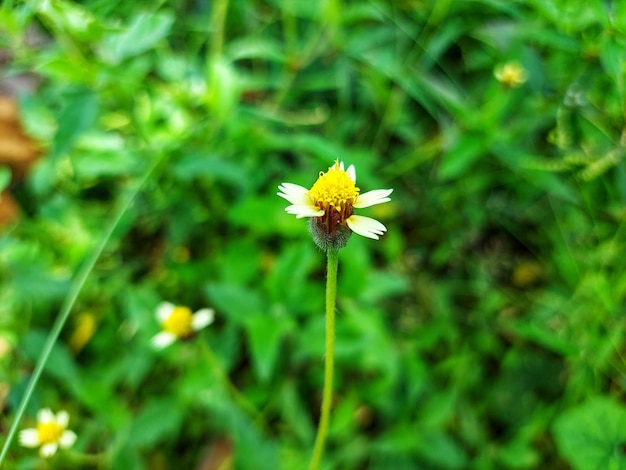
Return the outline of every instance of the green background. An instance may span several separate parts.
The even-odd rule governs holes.
[[[24,180],[1,178],[21,206],[21,218],[0,232],[0,338],[10,347],[0,360],[1,405],[0,430],[6,435],[37,358],[76,273],[94,251],[123,202],[133,199],[87,279],[31,399],[19,429],[34,426],[38,408],[67,409],[78,439],[73,449],[43,463],[34,451],[12,442],[6,468],[110,468],[126,470],[180,468],[293,469],[305,468],[312,450],[323,384],[325,258],[310,240],[306,222],[286,214],[276,186],[285,181],[309,187],[336,159],[355,165],[361,191],[393,187],[392,202],[357,212],[383,221],[389,231],[379,242],[354,235],[340,254],[334,407],[323,469],[626,469],[625,216],[626,2],[593,0],[215,1],[5,1],[0,8],[0,45],[13,55],[2,71],[4,78],[31,71],[42,80],[36,91],[18,96],[24,127],[43,147],[43,155]],[[148,342],[160,329],[153,312],[162,300],[216,311],[216,322],[193,339],[155,352]],[[517,88],[497,81],[493,70],[511,61],[521,64],[528,80]],[[71,346],[86,317],[96,326],[84,347]],[[220,368],[227,373],[239,394],[224,388]],[[259,411],[241,406],[241,397]]]

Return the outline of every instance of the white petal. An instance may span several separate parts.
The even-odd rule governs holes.
[[[77,436],[74,432],[70,430],[65,430],[62,434],[59,440],[59,444],[61,448],[68,448],[72,446],[75,442],[77,438]]]
[[[290,214],[294,215],[298,218],[309,217],[318,217],[324,215],[325,211],[315,206],[311,205],[303,206],[305,205],[292,205],[285,208],[285,211]]]
[[[20,431],[19,436],[19,441],[22,446],[31,448],[36,447],[40,445],[38,429],[31,428]]]
[[[154,336],[151,340],[151,343],[154,348],[159,350],[163,349],[171,344],[176,341],[177,337],[173,334],[169,332],[163,331]]]
[[[202,309],[197,311],[192,317],[192,329],[195,331],[202,329],[211,324],[214,320],[214,311],[211,309],[205,308],[207,309]]]
[[[50,443],[43,445],[40,449],[40,455],[44,458],[50,457],[55,454],[58,448],[58,444],[56,443]]]
[[[69,422],[69,415],[65,410],[61,410],[57,413],[56,418],[56,423],[60,426],[65,429],[68,426]]]
[[[51,408],[45,408],[40,410],[39,409],[37,416],[37,420],[39,424],[44,423],[55,422],[56,418],[55,416],[50,409]]]
[[[170,316],[175,308],[175,305],[169,302],[162,302],[157,306],[156,313],[156,317],[159,323],[164,323]]]
[[[353,164],[351,164],[346,171],[348,175],[352,181],[356,182],[356,173],[355,168]]]
[[[352,231],[362,236],[373,239],[379,239],[379,235],[382,235],[386,231],[386,227],[383,224],[376,220],[368,217],[353,215],[347,219],[347,224]]]
[[[391,200],[388,196],[393,192],[393,189],[382,189],[371,191],[358,195],[355,202],[353,206],[356,208],[363,208],[368,207],[390,201]]]
[[[277,195],[287,200],[292,204],[310,204],[310,200],[308,196],[308,189],[298,185],[290,183],[282,183],[279,187],[280,192],[277,193]]]

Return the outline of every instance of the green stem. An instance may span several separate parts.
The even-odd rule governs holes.
[[[221,58],[224,38],[224,29],[226,15],[227,13],[229,0],[218,0],[213,3],[210,20],[211,42],[209,52],[210,50],[210,58],[211,62],[214,62]]]
[[[332,402],[333,382],[334,356],[335,314],[335,306],[337,282],[338,260],[338,249],[329,249],[327,253],[327,275],[326,298],[326,334],[324,383],[323,396],[320,419],[311,462],[309,466],[309,470],[317,470],[321,460],[327,435]]]
[[[21,400],[0,454],[0,468],[4,461],[19,424],[54,346],[81,291],[88,277],[105,248],[117,226],[140,190],[148,179],[156,167],[163,159],[163,154],[151,165],[135,187],[115,212],[100,240],[76,275],[70,287],[45,343]]]

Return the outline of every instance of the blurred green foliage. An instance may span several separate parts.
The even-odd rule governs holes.
[[[0,381],[6,391],[0,429],[8,429],[30,373],[75,272],[94,249],[114,211],[153,164],[160,162],[120,223],[85,286],[38,385],[21,427],[32,427],[37,408],[68,409],[78,439],[73,452],[60,453],[43,467],[34,451],[12,444],[6,468],[87,468],[142,469],[212,467],[219,446],[229,449],[224,469],[304,469],[311,452],[322,389],[324,257],[311,242],[304,222],[284,213],[284,201],[274,195],[284,180],[308,186],[337,158],[356,165],[360,189],[394,188],[391,203],[367,210],[390,229],[378,243],[355,236],[340,254],[335,396],[325,469],[626,469],[625,401],[625,217],[626,3],[615,1],[552,0],[276,1],[179,0],[152,2],[43,0],[2,2],[0,46],[13,54],[3,71],[4,78],[34,71],[43,81],[38,91],[19,98],[25,128],[46,150],[25,181],[9,182],[10,172],[0,166],[0,188],[8,185],[22,208],[21,219],[0,233],[0,336],[9,349],[1,358]],[[155,353],[148,343],[159,328],[153,312],[161,300],[217,311],[217,322],[189,341]],[[493,70],[505,63],[520,63],[528,79],[517,88],[496,80]],[[241,395],[258,413],[242,407],[207,356],[208,347]]]

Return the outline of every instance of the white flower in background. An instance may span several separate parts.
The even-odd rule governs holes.
[[[155,335],[151,341],[152,345],[157,349],[163,349],[179,339],[185,339],[191,336],[196,332],[204,328],[212,323],[214,319],[214,310],[206,308],[199,310],[193,314],[188,307],[174,305],[168,302],[163,302],[157,306],[156,317],[162,327],[162,331]]]
[[[311,227],[317,243],[324,248],[328,246],[340,248],[346,243],[349,232],[344,229],[346,225],[351,231],[368,238],[377,239],[386,231],[386,227],[380,222],[375,219],[354,214],[354,209],[364,208],[390,201],[389,196],[394,189],[381,189],[359,194],[360,189],[356,185],[356,172],[353,164],[345,171],[343,162],[337,160],[326,173],[320,172],[319,178],[310,189],[291,183],[281,183],[277,195],[292,203],[284,210],[298,218],[308,217],[312,219]],[[338,236],[340,240],[338,247],[335,241],[335,231],[341,232]],[[322,237],[322,244],[317,240]]]
[[[68,448],[72,446],[76,440],[77,436],[73,431],[67,429],[69,422],[69,414],[65,411],[59,411],[56,415],[48,408],[40,410],[37,415],[37,427],[23,430],[19,434],[19,441],[22,446],[31,448],[40,447],[40,455],[45,458],[49,457],[55,454],[59,447],[64,448]]]

